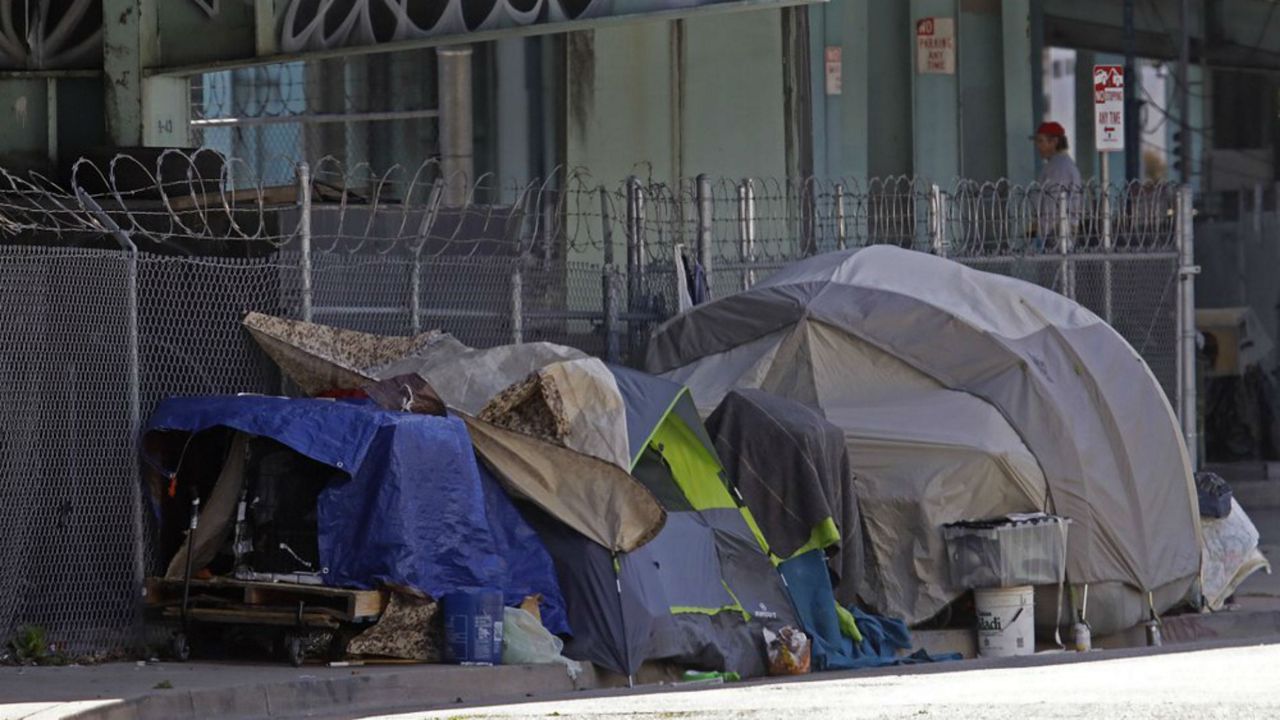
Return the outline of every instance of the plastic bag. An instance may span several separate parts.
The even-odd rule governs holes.
[[[534,615],[524,609],[507,607],[504,610],[502,664],[546,664],[559,663],[565,665],[570,677],[575,680],[582,671],[580,663],[564,657],[561,653],[563,649],[563,641],[548,631]]]
[[[804,632],[792,626],[785,626],[775,633],[766,628],[763,631],[768,657],[769,674],[774,676],[806,674],[810,672],[811,653],[810,640]]]

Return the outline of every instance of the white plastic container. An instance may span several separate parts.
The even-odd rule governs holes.
[[[1006,588],[974,589],[977,620],[977,652],[980,657],[997,657],[1031,655],[1035,649],[1034,633],[1033,586],[1028,585]]]

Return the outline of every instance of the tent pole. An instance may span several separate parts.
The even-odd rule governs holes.
[[[615,581],[619,603],[619,616],[621,620],[624,658],[623,659],[628,671],[627,676],[629,688],[634,688],[634,675],[630,666],[630,655],[627,640],[625,610],[623,603],[621,580],[621,563],[617,551],[613,551],[612,556],[613,566],[615,570]]]

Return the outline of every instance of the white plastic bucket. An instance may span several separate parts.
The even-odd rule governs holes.
[[[1027,655],[1033,654],[1035,649],[1034,634],[1033,587],[1028,585],[1008,588],[978,589],[974,590],[977,619],[977,652],[980,657],[997,657]]]

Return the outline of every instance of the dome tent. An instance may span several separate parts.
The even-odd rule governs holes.
[[[1100,633],[1140,622],[1150,602],[1163,611],[1185,596],[1199,577],[1200,531],[1189,462],[1173,411],[1147,365],[1117,332],[1092,313],[1065,297],[1022,281],[973,270],[938,257],[886,246],[816,256],[792,265],[748,291],[693,309],[658,328],[649,346],[648,369],[689,386],[700,409],[710,412],[732,387],[756,387],[819,407],[848,436],[855,473],[866,481],[858,490],[869,537],[869,565],[888,557],[897,561],[879,568],[879,580],[889,585],[917,582],[924,593],[882,593],[891,606],[878,608],[919,622],[962,589],[947,588],[937,519],[1045,508],[1073,519],[1068,552],[1068,582],[1103,586],[1091,593],[1090,620]],[[884,508],[915,511],[886,517]],[[877,510],[877,499],[894,500]]]

